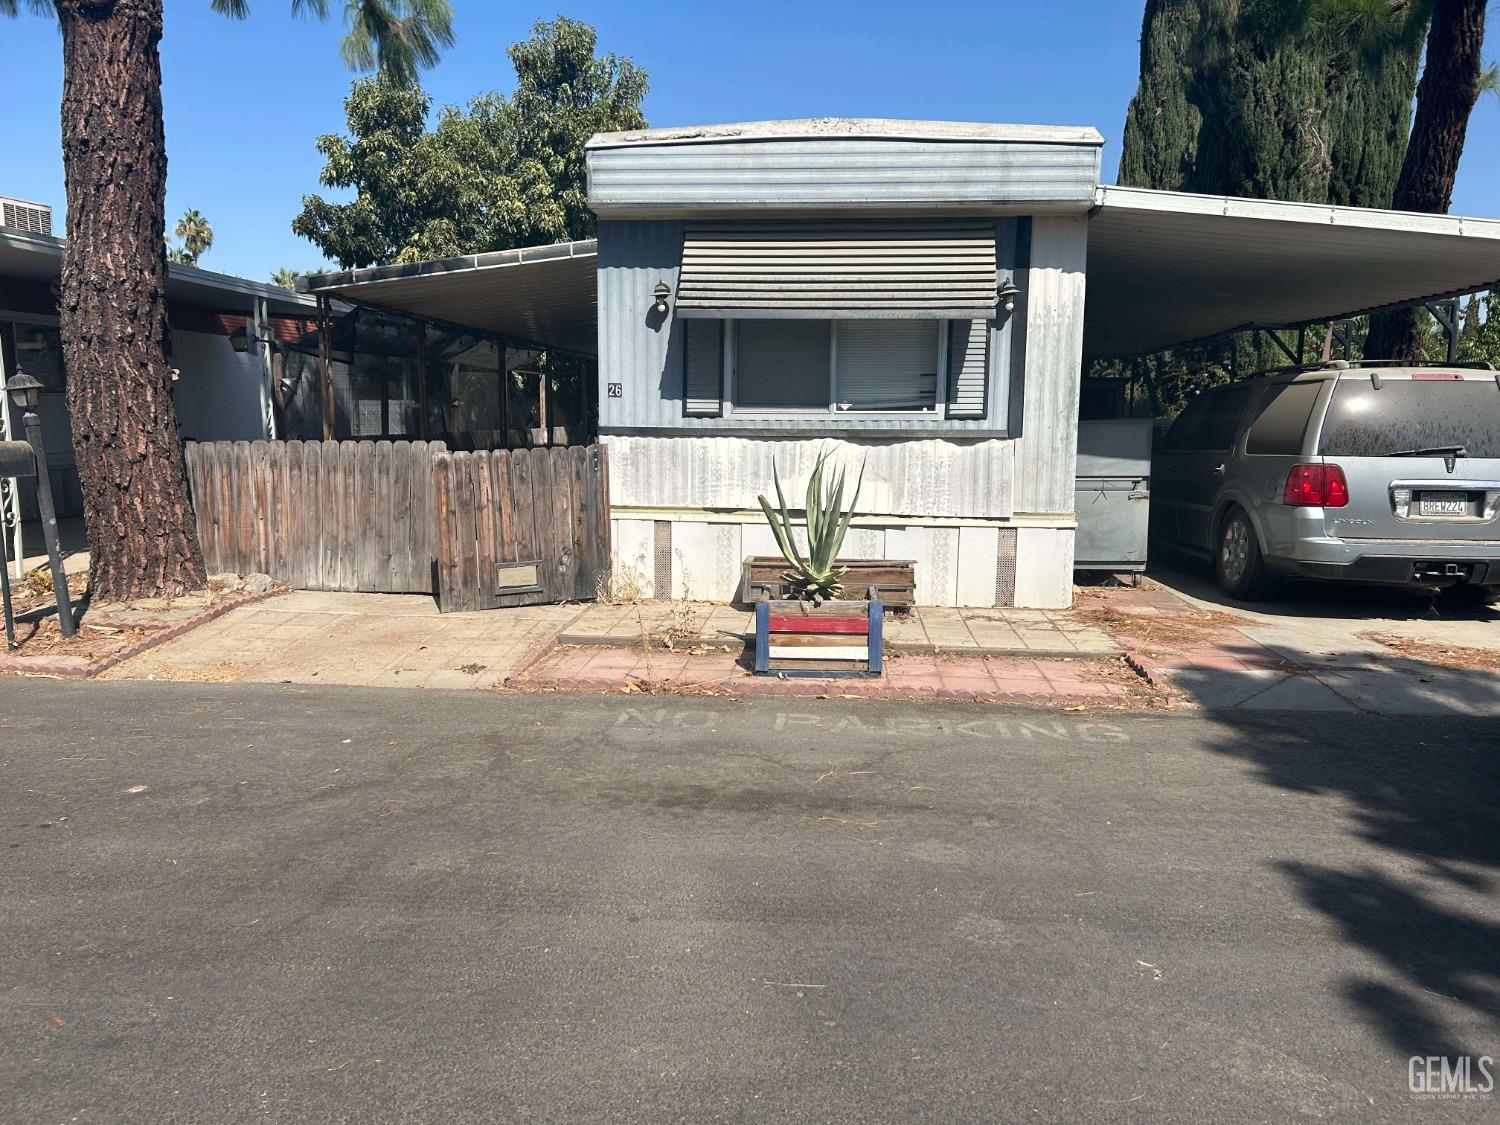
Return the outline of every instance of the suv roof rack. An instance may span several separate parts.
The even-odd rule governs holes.
[[[1335,359],[1311,363],[1270,368],[1247,375],[1245,379],[1301,374],[1306,372],[1355,370],[1378,367],[1421,368],[1425,367],[1489,371],[1496,370],[1488,361],[1464,361],[1451,363],[1435,361],[1416,361],[1393,359],[1375,359],[1355,361]]]

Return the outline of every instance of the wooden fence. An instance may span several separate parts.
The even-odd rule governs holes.
[[[435,592],[436,518],[433,502],[433,458],[447,448],[440,442],[245,442],[187,443],[186,455],[201,545],[209,572],[265,573],[298,589],[341,591]]]
[[[469,610],[594,598],[611,556],[606,449],[601,445],[560,448],[440,454],[435,458],[434,499],[436,513],[438,598],[440,610]]]

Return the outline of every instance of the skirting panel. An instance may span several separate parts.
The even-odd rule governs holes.
[[[854,528],[847,534],[845,554],[849,557],[912,560],[916,565],[916,600],[919,605],[981,607],[1004,606],[1047,608],[1070,604],[1073,531],[1069,528],[912,524]],[[615,520],[616,566],[630,568],[642,596],[733,602],[739,597],[744,557],[780,555],[765,523],[717,521],[705,513],[706,518]],[[798,546],[805,551],[805,531],[797,529]]]

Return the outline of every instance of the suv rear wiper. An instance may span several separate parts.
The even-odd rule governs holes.
[[[1448,445],[1444,446],[1427,447],[1395,451],[1385,454],[1385,456],[1396,457],[1405,457],[1439,455],[1452,455],[1456,457],[1469,457],[1467,449],[1461,445]]]

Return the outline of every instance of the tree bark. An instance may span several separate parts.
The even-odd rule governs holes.
[[[1436,0],[1427,41],[1425,68],[1417,88],[1415,116],[1393,202],[1395,209],[1439,214],[1448,212],[1470,116],[1480,93],[1486,0]],[[1418,310],[1402,310],[1373,317],[1364,350],[1365,357],[1413,360],[1422,358],[1422,333]]]
[[[159,48],[163,16],[163,0],[57,0],[64,59],[62,134],[67,206],[67,243],[61,270],[60,326],[67,377],[67,400],[84,503],[93,597],[104,602],[170,594],[203,587],[206,573],[196,533],[165,348],[167,333],[164,199],[166,168]]]

